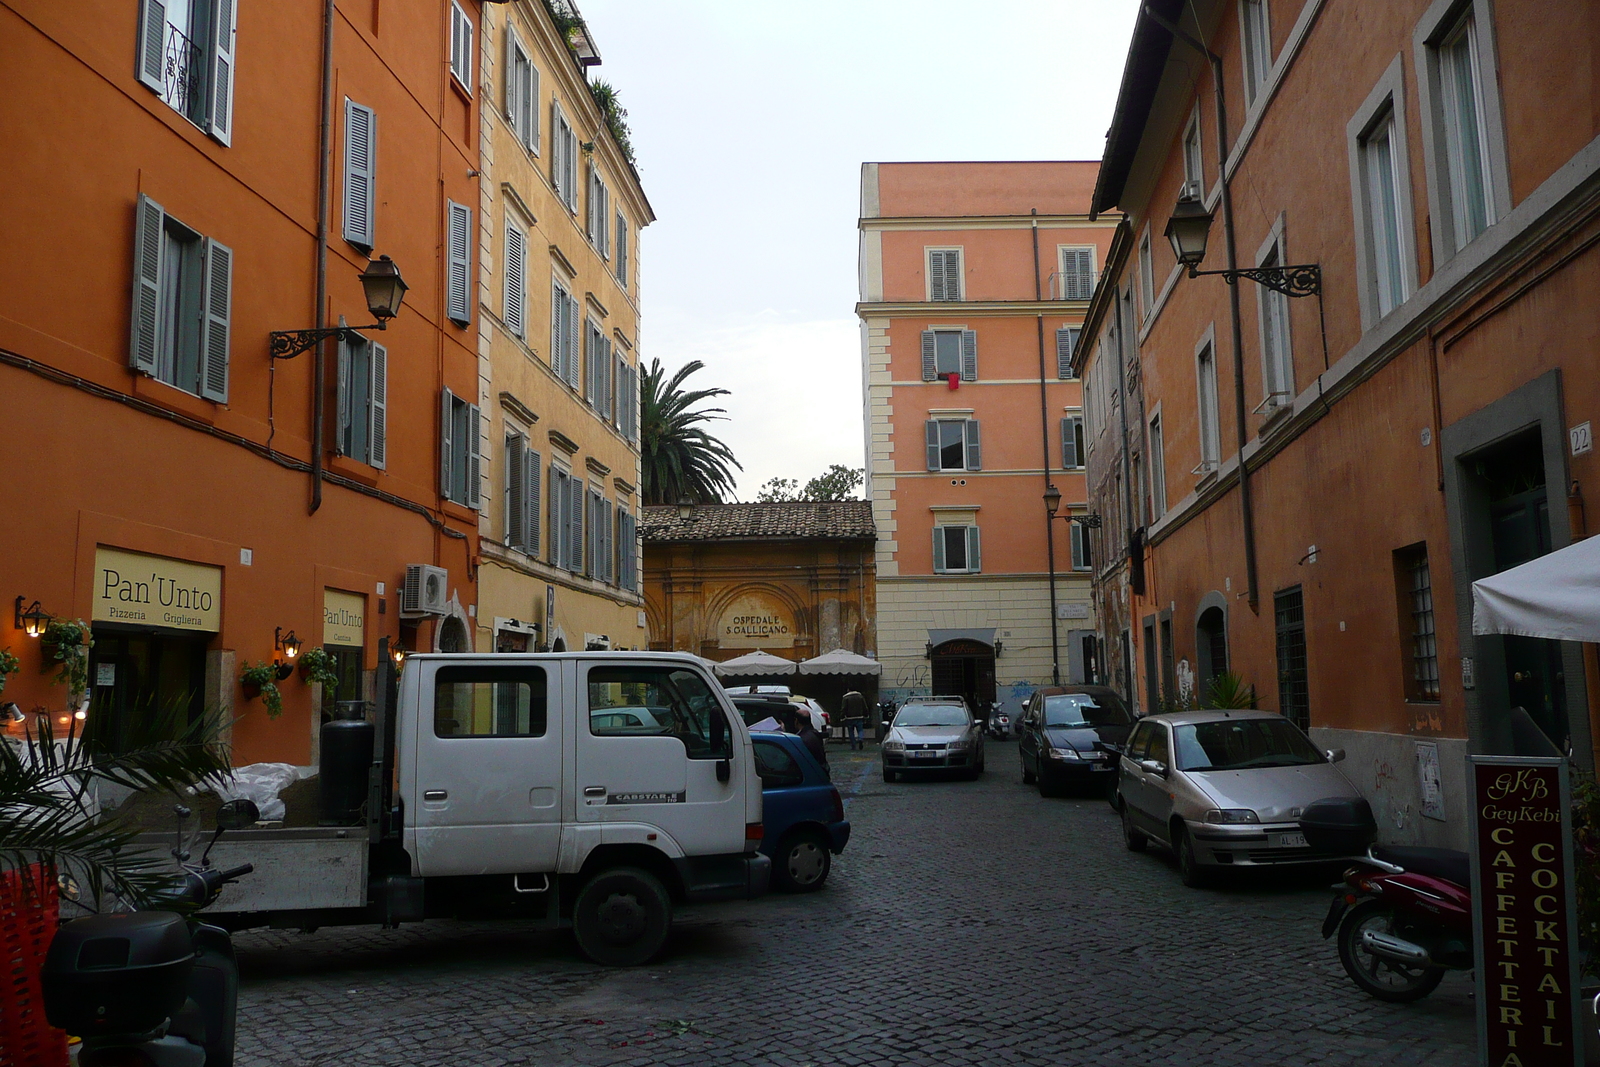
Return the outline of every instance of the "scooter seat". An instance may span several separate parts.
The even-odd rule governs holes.
[[[168,1035],[185,1038],[196,1046],[204,1046],[206,1042],[206,1030],[204,1014],[194,998],[187,998],[180,1009],[169,1020],[167,1031]]]
[[[1404,868],[1409,871],[1445,880],[1466,888],[1470,882],[1468,853],[1449,849],[1411,846],[1375,846],[1371,852],[1376,858]]]

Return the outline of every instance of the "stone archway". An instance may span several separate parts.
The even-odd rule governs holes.
[[[815,639],[807,624],[806,605],[790,587],[770,582],[746,582],[723,590],[708,603],[706,615],[708,622],[707,642],[723,649],[745,650],[766,649],[783,656],[787,650],[810,648]]]

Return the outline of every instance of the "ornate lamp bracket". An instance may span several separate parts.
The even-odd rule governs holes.
[[[1321,273],[1319,264],[1294,265],[1203,271],[1191,269],[1189,273],[1191,278],[1201,276],[1221,276],[1227,284],[1233,285],[1241,278],[1249,279],[1291,297],[1301,297],[1321,294]]]

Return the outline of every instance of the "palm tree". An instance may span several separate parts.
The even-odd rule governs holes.
[[[729,466],[743,470],[728,445],[705,431],[700,424],[725,418],[724,408],[691,408],[706,400],[729,394],[727,389],[714,388],[686,391],[681,386],[690,375],[704,367],[702,361],[692,360],[677,371],[668,381],[659,359],[653,359],[642,375],[641,412],[642,495],[646,504],[674,504],[684,501],[699,503],[721,502],[724,494],[732,495],[735,486]]]

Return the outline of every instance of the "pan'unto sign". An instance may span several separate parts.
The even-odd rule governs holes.
[[[101,546],[96,549],[92,612],[92,620],[147,627],[208,632],[220,631],[222,568]]]
[[[788,648],[794,646],[795,636],[793,622],[788,609],[774,598],[760,594],[747,594],[737,598],[723,611],[717,631],[720,647],[757,649]]]

